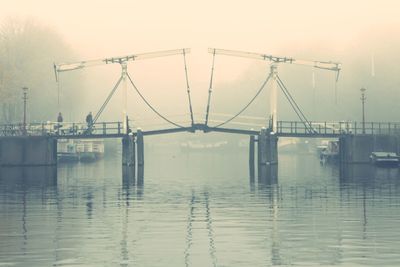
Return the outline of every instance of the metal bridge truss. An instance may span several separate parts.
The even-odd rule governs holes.
[[[121,84],[126,94],[127,80],[142,100],[155,114],[174,128],[143,131],[143,135],[152,135],[182,132],[220,132],[251,135],[257,135],[260,131],[242,129],[228,128],[222,127],[240,116],[254,101],[264,89],[269,81],[273,83],[271,94],[271,113],[269,124],[270,131],[281,136],[336,136],[345,132],[350,133],[350,128],[357,132],[357,126],[344,128],[341,123],[329,123],[319,124],[308,120],[277,73],[277,64],[282,63],[304,65],[337,72],[338,74],[341,67],[340,63],[331,62],[296,60],[291,58],[229,50],[217,49],[208,49],[213,56],[205,117],[204,123],[196,123],[194,118],[190,90],[186,58],[186,54],[191,51],[187,49],[178,49],[125,56],[69,63],[54,64],[54,68],[57,82],[60,72],[75,70],[105,64],[121,64],[121,75],[94,117],[93,122],[86,125],[78,123],[32,124],[27,126],[27,134],[32,135],[43,134],[69,138],[117,137],[128,134],[134,134],[130,126],[126,111],[126,99],[124,105],[123,116],[123,122],[108,122],[98,123],[98,119],[105,109],[117,89]],[[190,118],[190,125],[186,126],[173,121],[158,111],[144,96],[134,82],[127,69],[127,63],[130,61],[175,55],[183,54],[183,59]],[[209,125],[209,117],[211,106],[211,98],[213,87],[214,67],[216,54],[244,57],[269,61],[271,70],[256,93],[244,107],[231,117],[213,126]],[[276,85],[280,88],[299,119],[299,122],[291,122],[277,121],[276,112]],[[2,126],[0,134],[4,136],[19,135],[18,125]],[[266,126],[267,118],[263,121]],[[372,123],[372,132],[375,130]],[[379,131],[384,128],[379,127]],[[391,127],[389,123],[389,132]]]

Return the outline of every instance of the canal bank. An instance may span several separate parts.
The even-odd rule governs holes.
[[[57,164],[57,139],[53,137],[43,136],[15,136],[11,137],[0,137],[0,166],[49,166]]]

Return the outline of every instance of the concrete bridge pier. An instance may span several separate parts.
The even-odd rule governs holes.
[[[15,136],[11,137],[0,137],[0,166],[53,166],[57,165],[57,139],[53,137],[43,136]]]
[[[343,135],[339,137],[339,151],[340,163],[344,164],[351,163],[369,163],[370,159],[369,157],[372,152],[390,152],[399,153],[399,137],[394,135]]]
[[[268,166],[275,165],[278,163],[278,151],[277,147],[278,137],[268,129],[262,129],[258,137],[258,178],[259,182],[264,181],[271,175],[267,175],[270,174]]]

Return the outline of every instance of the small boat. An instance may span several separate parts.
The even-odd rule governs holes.
[[[62,162],[75,162],[79,161],[79,155],[76,149],[76,145],[68,140],[60,140],[58,143],[58,147],[57,156],[59,161]]]
[[[80,140],[76,142],[77,146],[77,151],[79,155],[79,158],[81,162],[90,162],[95,161],[103,157],[104,155],[104,143],[102,139],[83,139],[85,140]]]
[[[400,162],[400,156],[393,152],[372,152],[370,156],[370,160],[372,164],[379,165],[383,166],[384,165],[394,166],[399,164]]]
[[[324,162],[331,161],[337,161],[339,157],[339,143],[336,139],[335,141],[329,141],[326,147],[322,147],[321,149],[320,156],[320,160]]]

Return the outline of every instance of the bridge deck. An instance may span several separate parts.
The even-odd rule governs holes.
[[[60,139],[112,138],[120,138],[128,134],[124,128],[122,122],[101,122],[93,124],[90,128],[87,124],[81,123],[34,123],[26,125],[25,127],[21,124],[14,124],[0,125],[0,136],[20,136],[24,135],[35,136],[53,136]],[[341,135],[346,134],[357,134],[378,135],[387,134],[391,135],[396,134],[400,134],[400,123],[369,122],[364,125],[354,122],[311,122],[310,126],[298,121],[278,121],[276,135],[279,137],[294,137],[317,138],[337,138]],[[144,130],[142,135],[147,136],[169,134],[183,132],[188,132],[192,133],[199,131],[206,133],[213,132],[247,135],[258,135],[260,130],[232,128],[226,128],[214,127],[203,124],[194,124],[187,127],[182,127],[152,130]]]

